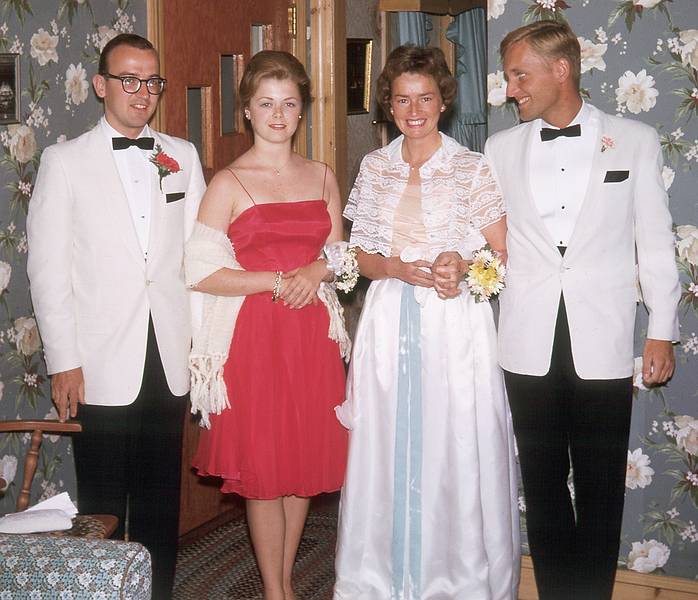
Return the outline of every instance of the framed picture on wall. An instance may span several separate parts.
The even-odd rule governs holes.
[[[20,122],[20,94],[19,71],[19,54],[9,53],[0,53],[0,125],[14,124]]]
[[[370,110],[371,80],[372,39],[350,38],[347,41],[347,114],[367,114]]]

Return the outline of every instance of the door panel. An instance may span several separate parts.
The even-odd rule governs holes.
[[[252,46],[285,50],[290,50],[288,29],[290,0],[159,0],[151,16],[156,26],[156,43],[160,51],[162,71],[168,82],[160,111],[159,128],[166,133],[191,140],[199,150],[206,180],[249,148],[252,141],[237,113],[221,109],[221,99],[228,103],[234,100],[235,84],[221,87],[221,73],[227,79],[240,76],[250,57]],[[189,467],[197,445],[200,430],[195,419],[188,416],[184,433],[180,526],[180,534],[184,534],[214,518],[222,512],[241,505],[238,498],[219,493],[220,480],[215,478],[202,479]]]
[[[167,93],[163,97],[164,106],[162,127],[165,132],[183,138],[188,138],[188,88],[201,88],[205,92],[200,95],[208,100],[208,105],[202,104],[203,148],[202,162],[206,180],[251,146],[251,137],[242,129],[233,133],[221,133],[221,98],[230,98],[220,85],[221,72],[229,74],[225,60],[221,69],[221,57],[240,57],[238,68],[243,68],[250,58],[252,47],[290,50],[288,29],[290,0],[167,0],[161,2],[162,20],[161,60],[168,85]]]

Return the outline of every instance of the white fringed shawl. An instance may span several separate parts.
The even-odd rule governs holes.
[[[189,359],[189,366],[191,378],[191,410],[192,414],[201,413],[201,425],[209,429],[209,413],[218,414],[224,409],[229,407],[227,391],[223,378],[223,370],[228,354],[238,313],[245,296],[217,296],[209,294],[203,294],[201,326],[193,331],[192,348]],[[185,279],[187,287],[193,287],[222,268],[243,270],[236,259],[232,244],[224,232],[207,226],[197,221],[190,238],[185,245]]]
[[[230,406],[223,373],[234,331],[237,315],[246,296],[218,296],[210,294],[203,294],[201,326],[193,331],[193,339],[189,362],[191,377],[191,414],[201,413],[201,426],[210,428],[209,414],[218,414]],[[185,275],[186,285],[191,288],[222,268],[243,270],[237,261],[232,244],[224,232],[207,226],[197,221],[190,238],[185,246]],[[338,343],[341,356],[348,362],[352,345],[345,328],[342,307],[332,286],[322,282],[317,293],[319,298],[327,308],[330,319],[328,337]]]

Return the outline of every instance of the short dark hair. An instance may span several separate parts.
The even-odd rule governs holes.
[[[530,47],[534,51],[546,61],[553,61],[561,58],[566,60],[570,65],[572,78],[578,89],[581,76],[581,51],[578,39],[567,23],[554,20],[540,20],[518,28],[508,33],[500,44],[500,55],[503,62],[506,53],[513,45],[519,42],[526,42]]]
[[[293,55],[284,51],[264,50],[255,54],[246,66],[240,83],[238,95],[240,110],[248,109],[250,101],[256,92],[260,82],[264,79],[290,80],[297,85],[300,94],[303,110],[311,102],[311,81],[301,62]],[[245,120],[246,125],[249,123]]]
[[[110,40],[103,48],[100,55],[98,69],[98,73],[102,75],[109,73],[108,60],[109,56],[114,49],[123,45],[143,50],[150,50],[158,54],[152,43],[148,40],[140,35],[129,33],[121,33]]]
[[[454,102],[457,92],[457,84],[448,67],[443,51],[436,47],[420,47],[410,44],[396,47],[390,54],[383,69],[377,80],[376,89],[377,99],[388,119],[393,120],[390,112],[391,88],[393,81],[404,73],[413,73],[430,76],[434,79],[439,89],[442,101],[447,110]]]

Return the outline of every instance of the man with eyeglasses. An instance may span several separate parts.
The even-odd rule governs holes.
[[[120,524],[116,535],[143,543],[151,553],[153,564],[153,598],[171,598],[177,548],[182,432],[189,386],[188,357],[191,336],[190,299],[183,280],[183,245],[193,224],[205,184],[196,150],[191,143],[153,131],[147,126],[167,82],[159,74],[159,56],[149,41],[134,34],[120,34],[105,45],[93,83],[96,94],[103,102],[105,114],[97,126],[74,140],[53,145],[43,153],[27,221],[29,249],[28,266],[32,297],[51,381],[51,394],[61,420],[78,416],[84,429],[74,440],[79,512],[117,514]]]

